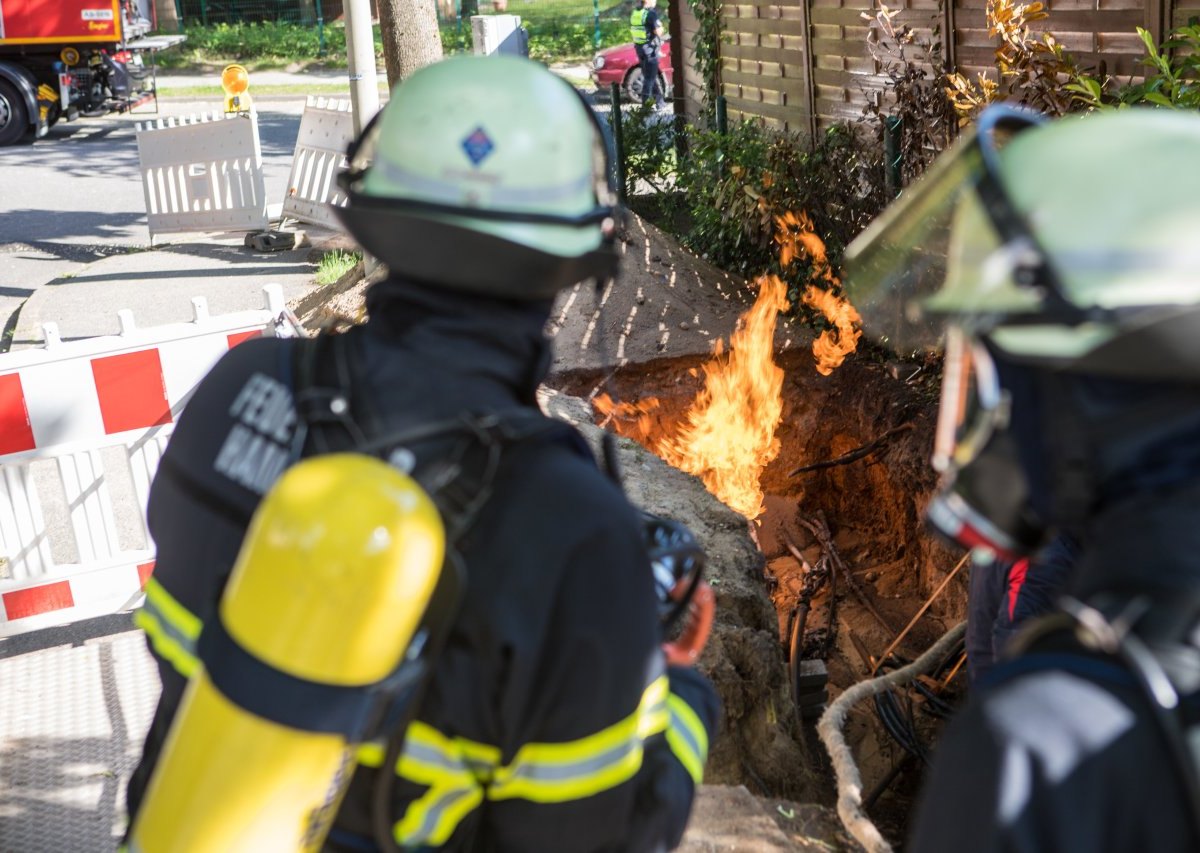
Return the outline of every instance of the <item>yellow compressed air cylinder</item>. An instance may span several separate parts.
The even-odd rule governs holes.
[[[289,468],[262,502],[252,522],[220,604],[220,617],[229,635],[245,651],[282,673],[322,685],[363,688],[391,675],[401,661],[437,584],[445,548],[441,516],[417,482],[375,458],[346,453],[316,457]],[[218,851],[222,853],[319,850],[353,769],[354,746],[340,735],[296,729],[255,715],[225,697],[202,666],[189,683],[141,807],[129,849],[138,853],[177,851]]]

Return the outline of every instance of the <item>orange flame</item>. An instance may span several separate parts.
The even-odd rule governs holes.
[[[822,375],[828,375],[843,363],[846,356],[855,350],[862,331],[856,324],[861,324],[861,317],[849,301],[811,284],[802,297],[802,302],[818,310],[835,325],[835,329],[823,331],[813,343],[813,353],[817,361],[816,370]]]
[[[616,421],[626,424],[620,433],[644,443],[651,439],[654,423],[654,414],[662,407],[658,398],[645,398],[634,403],[616,402],[606,393],[599,393],[592,401],[594,409],[605,417],[605,422]]]
[[[778,229],[775,239],[780,246],[780,261],[785,270],[795,258],[807,256],[812,262],[811,279],[824,283],[824,288],[811,283],[801,299],[803,303],[818,310],[834,325],[834,329],[823,331],[813,344],[813,354],[817,361],[816,369],[822,375],[828,375],[843,362],[846,356],[856,350],[861,333],[861,317],[850,302],[832,291],[840,286],[840,281],[829,264],[824,243],[815,233],[811,220],[804,211],[797,215],[790,212],[775,218]]]
[[[754,305],[741,319],[730,340],[730,352],[725,356],[719,342],[713,360],[704,367],[705,385],[693,403],[677,436],[663,440],[656,451],[668,462],[701,478],[710,491],[731,507],[751,520],[761,514],[763,495],[759,480],[763,468],[778,455],[780,446],[774,432],[781,419],[783,370],[773,362],[773,344],[777,313],[787,309],[786,284],[776,276],[763,276],[758,279],[759,295]]]
[[[730,339],[728,354],[718,339],[712,360],[704,366],[705,384],[691,405],[677,434],[659,440],[653,451],[673,466],[700,477],[711,493],[750,520],[763,513],[762,470],[779,454],[780,444],[775,432],[782,417],[782,386],[784,374],[773,358],[777,314],[788,309],[787,286],[778,276],[766,275],[757,280],[759,291],[755,303],[740,319]],[[828,262],[824,244],[814,232],[808,215],[788,213],[776,218],[781,261],[784,269],[800,256],[812,259],[812,279],[825,285],[810,284],[802,299],[821,312],[837,327],[822,334],[813,344],[819,372],[827,376],[856,346],[860,331],[854,327],[861,319],[851,304],[827,289],[840,286]],[[621,423],[621,433],[650,445],[662,404],[655,398],[645,398],[635,403],[616,403],[606,394],[598,394],[592,404],[607,420]]]

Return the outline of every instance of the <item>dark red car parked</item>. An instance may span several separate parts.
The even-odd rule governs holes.
[[[638,103],[642,102],[642,73],[635,45],[631,42],[601,50],[594,55],[591,71],[591,76],[599,88],[607,91],[612,83],[618,83],[621,87],[625,98]],[[665,97],[669,98],[672,92],[673,78],[670,57],[670,39],[664,39],[659,49],[659,83]]]

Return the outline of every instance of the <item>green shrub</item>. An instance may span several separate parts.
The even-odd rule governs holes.
[[[595,24],[593,20],[573,20],[551,19],[523,23],[529,33],[530,58],[544,62],[588,60],[597,48],[595,44]],[[629,41],[629,31],[627,22],[602,19],[600,23],[600,49]]]
[[[622,112],[622,139],[625,156],[625,175],[627,186],[637,191],[644,186],[656,193],[669,192],[677,168],[674,125],[661,114],[656,112],[651,101]],[[606,92],[597,94],[606,100],[610,97]]]
[[[775,237],[779,230],[778,218],[790,213],[807,217],[815,234],[825,243],[831,268],[838,269],[846,246],[886,204],[882,159],[876,143],[851,125],[835,125],[811,144],[803,135],[769,130],[757,122],[747,121],[733,125],[725,136],[713,131],[699,130],[688,133],[687,154],[676,176],[676,188],[687,205],[690,224],[683,241],[694,251],[726,269],[748,276],[769,272],[780,275],[789,285],[789,298],[793,302],[812,269],[803,262],[783,269]]]
[[[1172,108],[1200,109],[1200,25],[1194,23],[1174,29],[1161,46],[1156,45],[1150,32],[1138,26],[1137,32],[1147,51],[1142,63],[1150,69],[1141,83],[1115,87],[1111,78],[1101,79],[1079,74],[1066,88],[1074,93],[1079,102],[1090,108],[1123,107],[1134,105],[1149,105]]]
[[[254,22],[250,23],[220,23],[207,26],[189,25],[184,29],[188,39],[181,47],[163,52],[157,60],[160,67],[184,67],[192,65],[217,65],[234,62],[248,65],[251,70],[300,63],[320,61],[333,66],[344,67],[346,63],[346,46],[344,25],[338,24],[324,26],[324,54],[321,32],[317,27],[290,23]],[[382,56],[379,38],[376,30],[376,54]]]

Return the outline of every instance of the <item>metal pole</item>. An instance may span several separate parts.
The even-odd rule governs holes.
[[[324,57],[326,53],[326,46],[322,4],[321,0],[316,0],[316,11],[319,43],[318,54],[320,57]]]
[[[202,25],[207,26],[208,25],[207,12],[207,5],[205,0],[201,0],[200,5]]]
[[[719,95],[716,99],[716,118],[717,132],[724,137],[728,132],[727,107],[726,99],[723,95]]]
[[[599,48],[601,43],[600,14],[599,0],[593,0],[594,16],[594,35],[593,40],[595,48]]]
[[[885,116],[883,120],[884,124],[884,142],[885,178],[887,190],[891,197],[898,196],[902,188],[902,168],[901,131],[902,119],[898,116]]]
[[[619,199],[622,204],[626,203],[627,192],[625,170],[625,165],[620,92],[620,84],[614,81],[610,86],[610,94],[612,107],[611,118],[613,134],[616,177]]]
[[[370,4],[369,0],[346,0],[344,7],[349,81],[351,90],[351,107],[354,130],[357,136],[378,111],[380,105]]]

